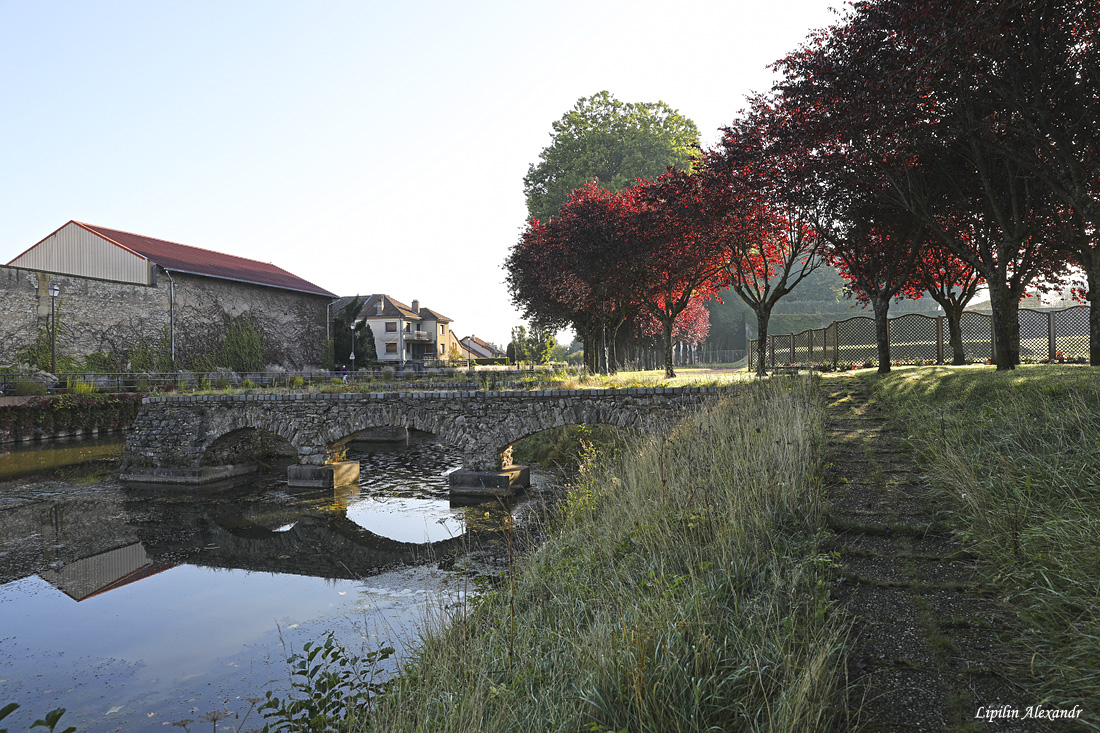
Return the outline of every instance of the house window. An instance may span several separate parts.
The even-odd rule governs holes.
[[[397,343],[386,343],[386,354],[397,354]]]
[[[439,328],[440,330],[439,332],[441,336],[445,336],[446,334],[446,327],[444,324],[440,324]]]
[[[385,331],[388,333],[397,333],[397,322],[386,322],[385,327]]]

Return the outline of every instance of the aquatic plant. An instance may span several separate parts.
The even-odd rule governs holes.
[[[350,654],[334,638],[333,632],[329,632],[322,643],[306,642],[301,653],[292,655],[288,660],[291,672],[291,685],[296,694],[286,698],[267,690],[266,701],[257,708],[270,723],[266,729],[275,732],[311,733],[336,729],[352,710],[366,707],[374,697],[384,691],[385,683],[379,681],[379,664],[394,654],[394,647],[384,646],[361,657]]]

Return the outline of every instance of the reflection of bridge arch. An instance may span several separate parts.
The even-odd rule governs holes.
[[[469,551],[474,539],[465,535],[429,543],[408,543],[381,536],[361,527],[342,515],[307,515],[298,519],[289,530],[277,531],[256,525],[227,528],[215,523],[209,523],[201,536],[205,546],[193,548],[198,554],[188,561],[207,566],[336,578],[355,579],[373,575],[381,569],[397,565],[408,565],[448,559]],[[169,548],[153,548],[154,552]],[[172,548],[177,555],[180,548]]]
[[[301,465],[324,465],[334,448],[358,433],[376,427],[403,427],[433,433],[441,440],[454,445],[462,452],[464,469],[473,472],[494,472],[510,466],[510,446],[527,435],[570,424],[603,424],[654,432],[681,418],[683,411],[714,402],[739,390],[735,387],[703,387],[489,392],[338,394],[234,395],[147,398],[129,436],[122,463],[123,476],[139,480],[158,471],[164,475],[194,473],[203,466],[209,448],[229,433],[250,428],[278,435],[294,448]]]

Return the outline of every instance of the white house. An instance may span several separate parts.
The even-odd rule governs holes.
[[[408,362],[421,363],[446,359],[453,345],[457,346],[457,342],[450,329],[451,319],[430,309],[421,307],[418,300],[413,300],[411,306],[402,303],[385,294],[371,294],[360,310],[356,322],[366,322],[371,328],[375,342],[377,357],[380,361],[402,364]]]

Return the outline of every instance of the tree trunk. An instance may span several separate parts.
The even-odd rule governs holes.
[[[597,373],[599,369],[599,349],[598,332],[596,328],[589,328],[583,336],[584,344],[584,358],[586,369],[591,374]]]
[[[990,284],[990,299],[992,308],[993,330],[995,341],[994,359],[998,371],[1014,369],[1019,360],[1019,299],[1013,296],[1005,285],[995,285]]]
[[[620,366],[618,352],[618,333],[622,324],[621,319],[610,331],[608,337],[609,341],[608,345],[609,349],[608,366],[609,374],[616,374]]]
[[[674,318],[666,318],[662,319],[664,335],[664,355],[665,377],[669,379],[675,378],[675,372],[673,367],[672,338]]]
[[[874,297],[872,301],[872,305],[875,323],[877,348],[879,360],[878,373],[885,374],[891,372],[891,363],[889,333],[888,314],[890,298]]]
[[[770,308],[761,305],[757,308],[753,308],[757,318],[757,344],[758,354],[757,361],[756,376],[761,377],[766,376],[767,346],[768,326],[770,319]]]
[[[1085,298],[1089,304],[1089,334],[1090,338],[1089,353],[1089,365],[1094,366],[1100,366],[1100,249],[1095,248],[1088,252],[1089,258],[1081,257],[1082,264],[1086,274],[1088,291]]]
[[[958,305],[945,304],[943,305],[948,326],[949,336],[949,342],[952,353],[951,365],[965,365],[965,348],[963,342],[961,328],[961,316],[964,310],[964,306]]]

